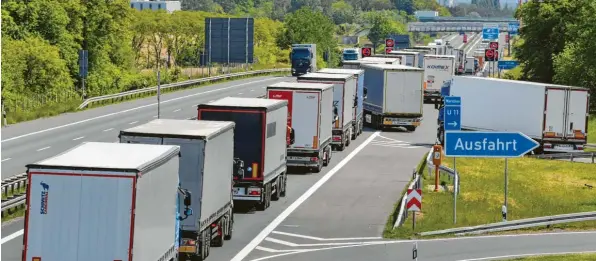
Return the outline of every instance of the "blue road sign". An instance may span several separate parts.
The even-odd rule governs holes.
[[[88,51],[86,50],[79,50],[79,76],[83,78],[87,77],[88,73]]]
[[[512,22],[508,24],[508,30],[510,35],[516,35],[518,34],[519,26],[519,22]]]
[[[499,33],[499,28],[497,27],[484,27],[482,30],[483,39],[498,39]]]
[[[459,34],[460,35],[465,35],[465,32],[464,31],[460,31]]]
[[[444,122],[443,120],[444,126],[444,131],[457,131],[461,130],[461,97],[453,96],[444,97]]]
[[[520,132],[482,132],[460,131],[453,131],[451,132],[445,132],[445,155],[451,157],[490,157],[507,158],[520,157],[538,147],[539,143],[524,134]]]
[[[498,63],[498,68],[500,69],[509,70],[514,68],[518,66],[519,64],[519,62],[515,60],[499,60]]]

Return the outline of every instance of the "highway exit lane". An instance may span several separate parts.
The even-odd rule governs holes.
[[[120,130],[145,123],[157,117],[157,108],[155,97],[151,97],[132,101],[54,117],[16,124],[2,129],[2,179],[24,172],[26,164],[32,163],[58,154],[83,142],[90,141],[113,142],[117,140],[117,136]],[[283,77],[260,77],[256,78],[246,79],[172,93],[162,95],[161,118],[184,119],[196,116],[195,105],[228,96],[247,97],[256,97],[264,94],[266,85],[282,81],[291,81],[295,78]],[[97,119],[85,122],[80,121],[93,118]],[[36,122],[45,129],[37,128]],[[24,136],[35,132],[40,132],[29,136]],[[77,123],[68,127],[64,125]]]

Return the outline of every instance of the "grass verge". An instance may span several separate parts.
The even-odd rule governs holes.
[[[15,191],[10,190],[6,193],[8,194],[2,194],[1,198],[4,200],[16,194],[17,195],[21,195],[25,193],[26,192],[26,188],[25,187],[21,187],[21,188],[15,190]]]
[[[10,214],[4,215],[1,218],[1,222],[5,222],[16,218],[24,216],[26,210],[24,206],[22,207],[20,207]]]
[[[74,99],[69,101],[64,101],[60,103],[49,104],[32,111],[21,111],[9,112],[7,115],[7,122],[11,124],[43,118],[55,116],[64,113],[78,111],[78,107],[83,101],[78,99]],[[189,86],[181,88],[171,89],[163,89],[162,94],[206,86],[213,84],[217,84],[241,79],[250,78],[269,75],[270,76],[285,75],[289,74],[286,71],[277,73],[254,75],[240,77],[236,77],[229,79],[218,80]],[[153,92],[135,96],[130,96],[112,100],[105,101],[101,103],[95,103],[88,106],[84,109],[90,109],[138,99],[150,97],[157,94]]]
[[[596,143],[596,115],[592,114],[594,115],[590,115],[588,125],[588,133],[587,140],[588,138],[588,143]]]
[[[461,188],[457,203],[457,224],[453,225],[453,204],[452,183],[445,174],[440,176],[440,182],[448,188],[447,192],[433,192],[434,174],[430,177],[430,181],[423,185],[423,194],[422,211],[417,215],[415,232],[409,224],[385,233],[387,238],[412,238],[415,233],[458,227],[474,226],[501,221],[501,207],[503,203],[504,191],[504,159],[488,159],[470,158],[468,159],[457,159],[457,169],[460,174],[460,182]],[[596,211],[596,190],[587,188],[584,184],[596,185],[596,164],[579,164],[568,162],[544,160],[528,158],[509,159],[509,168],[508,219],[512,220],[577,212]],[[551,226],[551,229],[560,229],[579,230],[596,228],[596,221],[588,221]],[[453,158],[446,158],[444,164],[453,168]],[[536,228],[523,231],[537,231],[545,228]]]
[[[596,254],[567,254],[565,255],[547,255],[528,257],[511,259],[509,260],[516,261],[592,261],[596,260]]]

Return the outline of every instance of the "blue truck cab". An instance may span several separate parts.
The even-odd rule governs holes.
[[[291,50],[290,54],[291,68],[292,76],[297,76],[312,72],[317,72],[316,57],[316,44],[293,44]]]

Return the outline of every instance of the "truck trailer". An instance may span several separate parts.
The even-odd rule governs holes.
[[[286,172],[286,150],[288,102],[283,100],[252,98],[227,97],[205,104],[198,104],[198,120],[227,121],[235,122],[234,137],[234,158],[242,161],[244,166],[239,169],[240,174],[234,176],[233,198],[235,202],[255,203],[257,210],[264,211],[270,206],[271,200],[277,200],[286,194],[287,177]]]
[[[456,76],[444,92],[445,94],[462,97],[461,127],[465,130],[486,131],[519,131],[538,141],[541,145],[536,152],[571,152],[582,151],[587,140],[587,129],[589,106],[589,90],[585,88],[530,82],[467,76]],[[442,128],[438,137],[442,140]]]
[[[178,173],[181,187],[191,192],[192,208],[194,212],[193,216],[181,222],[181,235],[182,241],[179,250],[179,260],[195,260],[200,257],[201,261],[207,258],[211,246],[223,246],[224,240],[231,239],[234,219],[232,195],[233,171],[237,166],[242,165],[241,161],[233,162],[234,122],[162,119],[157,119],[147,123],[121,131],[119,137],[121,143],[161,144],[166,145],[175,145],[180,147],[180,165]]]
[[[332,127],[333,112],[330,110],[333,106],[333,84],[310,83],[280,82],[267,87],[267,96],[269,99],[286,100],[288,103],[288,113],[287,124],[294,132],[294,142],[288,146],[287,153],[287,166],[300,167],[307,167],[316,173],[320,172],[323,166],[327,166],[331,160],[332,154],[331,149]]]
[[[401,65],[409,66],[412,67],[418,67],[419,63],[419,59],[420,57],[418,52],[404,51],[392,51],[391,50],[390,55],[400,55],[404,57],[406,62],[402,62]]]
[[[296,76],[308,73],[317,71],[316,58],[316,44],[292,44],[290,53],[291,69],[292,76]]]
[[[98,261],[112,260],[145,261],[175,260],[179,242],[179,223],[181,218],[178,214],[180,201],[178,172],[180,147],[176,146],[90,142],[86,142],[55,156],[27,166],[28,180],[22,261],[77,261],[81,260]],[[184,203],[190,205],[190,197],[185,193]],[[187,209],[185,214],[192,214]]]
[[[401,60],[400,58],[396,57],[389,58],[379,57],[364,57],[364,58],[354,61],[345,61],[342,65],[343,69],[361,69],[361,64],[400,64]]]
[[[342,151],[348,146],[350,145],[351,136],[354,131],[352,123],[354,121],[353,114],[353,110],[357,107],[356,100],[356,96],[357,80],[353,74],[338,74],[316,73],[311,73],[297,77],[297,82],[314,83],[325,83],[334,85],[333,92],[334,96],[333,101],[333,111],[334,115],[333,120],[332,144],[337,150]]]
[[[364,116],[366,126],[371,126],[377,129],[381,129],[384,127],[403,127],[410,131],[414,131],[421,124],[423,113],[423,77],[424,71],[420,68],[398,65],[368,64],[363,66],[366,75],[364,83],[367,89],[367,98],[364,103]]]
[[[352,135],[352,140],[354,140],[362,133],[363,129],[363,103],[365,94],[364,87],[364,70],[358,69],[341,69],[329,68],[325,68],[318,71],[321,73],[340,74],[352,74],[356,77],[357,81],[356,96],[356,100],[357,106],[354,108],[353,119],[355,119],[352,123],[354,131]]]
[[[424,95],[424,104],[433,104],[437,105],[440,104],[441,96],[441,89],[444,84],[453,79],[455,71],[455,56],[435,55],[425,55],[424,62],[424,78],[425,82]]]

